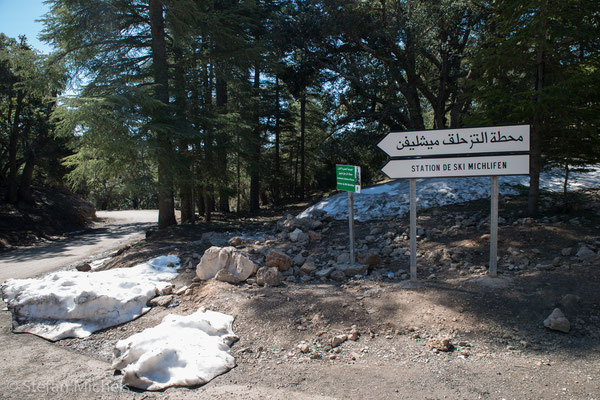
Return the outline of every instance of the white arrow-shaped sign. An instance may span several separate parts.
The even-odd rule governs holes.
[[[421,131],[391,132],[379,142],[378,146],[391,157],[408,157],[462,154],[466,155],[484,153],[528,152],[530,148],[530,125],[514,125],[509,126],[431,130]]]

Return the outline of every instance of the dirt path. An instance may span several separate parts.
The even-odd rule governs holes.
[[[133,210],[131,211],[103,211],[97,212],[99,221],[83,233],[64,238],[57,241],[48,242],[32,247],[14,250],[0,254],[0,282],[10,278],[28,278],[59,269],[87,258],[91,258],[131,242],[139,240],[144,237],[144,231],[155,225],[157,220],[157,210]]]

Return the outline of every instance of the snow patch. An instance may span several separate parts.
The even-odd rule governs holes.
[[[490,177],[468,177],[466,178],[433,178],[417,180],[417,204],[419,208],[428,208],[481,199],[490,197]],[[363,189],[361,193],[354,195],[355,219],[359,221],[380,220],[399,215],[406,214],[409,210],[409,179],[401,179]],[[298,218],[308,218],[314,210],[322,210],[337,220],[348,219],[347,193],[343,192],[327,198],[308,208],[298,215]],[[600,166],[592,166],[589,173],[570,173],[569,190],[580,190],[590,188],[597,188],[600,184]],[[515,195],[519,193],[517,186],[529,187],[529,176],[501,176],[499,180],[499,190],[501,195]],[[564,176],[562,170],[551,170],[540,173],[540,189],[549,191],[562,192]]]
[[[235,367],[235,358],[229,354],[230,347],[238,338],[232,331],[233,317],[222,313],[202,309],[190,315],[166,315],[160,324],[116,343],[112,367],[123,372],[123,384],[128,386],[146,390],[161,390],[173,386],[193,386],[203,384]]]
[[[121,268],[96,272],[63,271],[54,273],[35,279],[9,279],[2,286],[2,296],[13,315],[13,331],[31,333],[53,341],[71,337],[86,337],[95,331],[126,322],[138,317],[151,309],[145,303],[170,284],[167,282],[176,277],[180,259],[175,256],[161,256],[130,268]]]

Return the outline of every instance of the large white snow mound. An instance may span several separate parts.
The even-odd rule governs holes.
[[[465,178],[434,178],[417,180],[417,207],[422,208],[427,208],[481,199],[490,197],[490,177],[467,177]],[[362,192],[354,195],[354,205],[355,219],[362,221],[386,219],[393,216],[406,214],[409,210],[409,179],[403,179],[363,189]],[[308,208],[298,215],[298,219],[309,217],[314,210],[322,210],[337,220],[348,219],[348,194],[344,192],[327,198]],[[569,180],[569,189],[577,189],[598,188],[600,184],[600,166],[590,167],[591,172],[583,173],[571,173]],[[540,173],[540,189],[559,192],[563,190],[564,176],[561,170],[551,170]],[[518,195],[517,185],[529,187],[529,176],[504,176],[499,178],[499,190],[502,195]]]
[[[116,343],[112,367],[123,372],[123,384],[128,386],[146,390],[160,390],[173,386],[194,386],[203,384],[235,367],[235,358],[229,354],[230,346],[238,339],[232,331],[233,317],[222,313],[202,309],[190,315],[166,315],[160,324]]]
[[[53,341],[71,337],[86,337],[95,331],[129,321],[148,311],[147,301],[154,297],[168,285],[168,281],[176,277],[180,259],[175,256],[161,256],[130,268],[122,268],[96,272],[63,271],[54,273],[35,279],[9,279],[2,286],[3,297],[13,315],[13,331],[31,333]]]

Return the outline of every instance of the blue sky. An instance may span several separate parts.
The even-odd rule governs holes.
[[[20,35],[26,35],[30,44],[36,49],[44,53],[48,53],[51,49],[47,44],[40,42],[37,38],[44,25],[40,22],[34,22],[48,11],[48,6],[43,4],[43,0],[0,0],[0,32],[10,37],[16,38]]]

